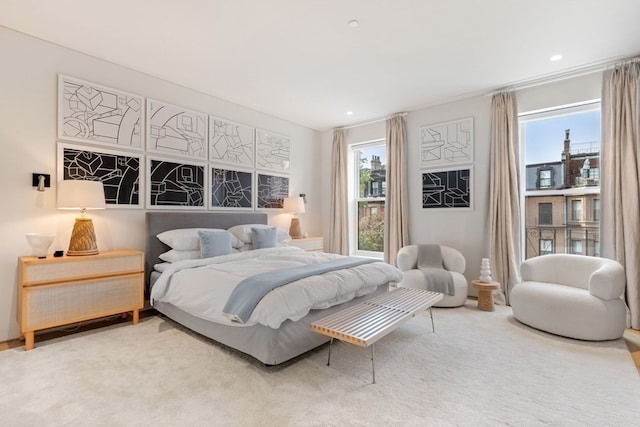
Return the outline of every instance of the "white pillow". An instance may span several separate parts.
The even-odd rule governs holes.
[[[184,260],[199,259],[201,258],[201,250],[179,250],[173,249],[159,255],[160,259],[166,262],[175,262]]]
[[[229,228],[228,231],[232,233],[236,238],[243,242],[248,244],[252,243],[252,228],[272,228],[273,226],[262,224],[243,224]],[[276,239],[278,243],[288,242],[291,241],[291,236],[285,231],[277,227],[277,234]]]
[[[227,231],[222,229],[198,228],[186,228],[184,229],[174,229],[163,232],[157,235],[158,239],[173,249],[180,250],[200,250],[200,239],[197,231]],[[232,235],[231,242],[233,248],[240,248],[244,242]]]

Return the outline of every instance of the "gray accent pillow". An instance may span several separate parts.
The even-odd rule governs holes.
[[[199,230],[198,234],[200,241],[200,246],[201,258],[207,258],[230,254],[232,253],[232,235],[225,230],[217,231],[207,231]]]
[[[268,227],[258,228],[254,227],[251,230],[253,249],[271,248],[277,246],[277,227]]]

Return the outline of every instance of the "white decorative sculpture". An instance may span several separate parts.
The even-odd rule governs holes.
[[[28,242],[31,247],[33,252],[33,256],[40,258],[45,258],[47,254],[49,248],[55,239],[55,234],[37,233],[28,233],[26,236]]]
[[[490,268],[490,262],[489,258],[482,258],[480,270],[480,275],[479,280],[484,283],[488,283],[492,282],[492,280]]]

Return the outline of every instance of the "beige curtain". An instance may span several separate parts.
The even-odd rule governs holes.
[[[616,260],[624,266],[626,274],[626,286],[625,297],[630,316],[628,325],[635,329],[640,329],[640,136],[640,57],[607,70],[603,76],[602,117],[601,180],[601,250],[602,256]]]
[[[407,188],[407,165],[405,120],[401,115],[396,115],[386,121],[386,149],[387,153],[386,182],[385,222],[384,239],[384,256],[387,263],[396,265],[397,251],[409,242],[408,223],[407,213],[408,209]]]
[[[521,240],[520,235],[520,200],[519,167],[518,126],[517,107],[514,94],[510,91],[503,91],[493,95],[491,109],[490,150],[490,204],[489,208],[490,222],[489,234],[491,269],[493,278],[501,284],[502,289],[495,292],[496,302],[509,304],[509,292],[514,285],[520,281],[519,269]]]
[[[343,129],[336,129],[333,133],[332,164],[331,176],[332,178],[332,185],[330,215],[330,231],[328,248],[330,252],[345,255],[349,255],[348,238],[348,206],[347,183],[347,162],[346,158],[347,154],[345,145]]]

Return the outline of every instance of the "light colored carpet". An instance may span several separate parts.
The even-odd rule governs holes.
[[[514,320],[508,307],[497,307],[497,312],[479,312],[471,300],[463,308],[434,310],[436,333],[432,333],[427,313],[418,316],[376,344],[377,384],[371,384],[370,351],[340,343],[334,346],[331,368],[326,366],[327,350],[326,345],[282,367],[269,368],[189,332],[160,317],[145,318],[138,326],[123,324],[40,343],[29,353],[20,348],[0,352],[0,424],[8,426],[102,426],[155,425],[195,426],[229,425],[233,426],[420,425],[494,426],[499,425],[637,425],[640,421],[640,379],[623,341],[593,343],[570,340],[535,331]]]

